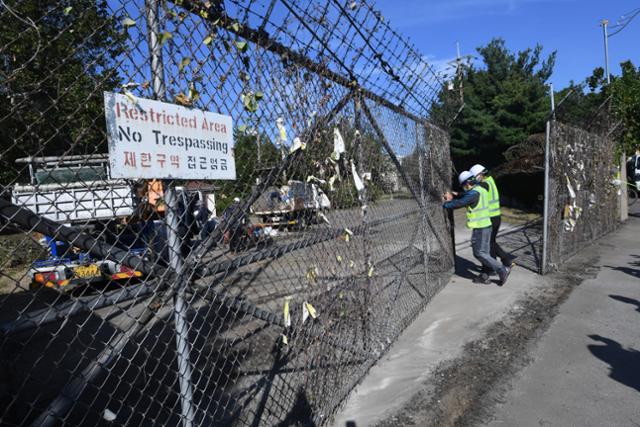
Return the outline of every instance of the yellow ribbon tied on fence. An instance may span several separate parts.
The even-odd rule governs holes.
[[[369,278],[373,277],[374,273],[374,266],[372,265],[370,265],[368,272],[368,276]]]
[[[280,142],[284,144],[288,141],[286,129],[284,125],[284,120],[282,117],[278,117],[280,118],[276,119],[276,124],[279,131],[279,136]]]
[[[291,320],[289,308],[289,301],[290,301],[292,297],[288,296],[284,298],[283,316],[284,322],[285,327],[290,327],[291,325]]]
[[[319,271],[317,266],[311,266],[307,271],[306,276],[307,280],[311,283],[315,283],[319,274]]]
[[[314,319],[318,318],[317,317],[317,313],[315,309],[309,302],[305,301],[303,304],[302,311],[302,323],[304,324],[307,318],[310,316]]]

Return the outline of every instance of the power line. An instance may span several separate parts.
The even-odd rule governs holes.
[[[611,29],[616,29],[615,31],[609,34],[609,38],[619,33],[627,27],[633,20],[635,18],[640,14],[640,7],[625,14],[617,21],[616,25],[609,27]]]

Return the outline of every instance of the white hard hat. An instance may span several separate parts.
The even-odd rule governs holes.
[[[463,185],[465,182],[474,177],[474,175],[469,171],[464,171],[460,173],[458,178],[459,180],[460,185]]]
[[[237,203],[240,202],[240,198],[236,197],[232,200]]]
[[[479,164],[475,164],[470,170],[470,173],[475,177],[476,177],[480,174],[486,172],[486,168],[483,166]]]

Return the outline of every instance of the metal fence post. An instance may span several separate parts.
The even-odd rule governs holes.
[[[420,194],[422,202],[421,217],[422,234],[424,239],[423,244],[423,260],[425,272],[425,283],[428,283],[428,259],[430,248],[427,231],[427,207],[426,186],[430,184],[425,180],[425,172],[424,161],[428,152],[426,147],[427,139],[426,125],[416,122],[415,126],[416,134],[416,141],[418,153],[418,161],[420,185]],[[421,141],[419,132],[421,125],[425,132],[425,138]]]
[[[178,212],[178,201],[172,182],[166,182],[165,199],[167,210],[167,244],[169,248],[170,265],[176,272],[178,281],[184,281],[177,289],[174,299],[174,318],[176,333],[176,348],[178,368],[178,378],[179,384],[183,426],[188,427],[192,426],[195,416],[193,404],[193,389],[191,381],[192,375],[190,356],[190,347],[188,335],[189,330],[187,317],[188,305],[185,299],[186,279],[183,269],[184,263],[180,231],[181,216]]]
[[[371,343],[372,339],[371,334],[371,300],[370,296],[371,292],[372,280],[371,274],[373,267],[370,251],[370,244],[368,236],[368,196],[366,187],[360,192],[359,197],[361,205],[361,210],[363,230],[362,240],[365,263],[366,287],[363,292],[364,296],[364,307],[363,328],[364,331],[363,342],[365,350],[371,348]],[[361,120],[362,115],[361,110],[364,100],[360,93],[356,92],[354,96],[354,122],[355,134],[354,141],[356,145],[357,153],[358,174],[364,179],[365,168],[364,163],[364,156]]]
[[[626,153],[624,149],[620,156],[620,195],[619,199],[620,203],[620,216],[619,220],[623,222],[627,220],[629,215],[628,202],[628,196],[627,183],[628,179],[626,167]]]
[[[550,150],[550,142],[551,122],[550,120],[546,122],[545,144],[544,165],[544,200],[543,223],[543,246],[542,251],[541,274],[547,274],[548,241],[549,213],[549,184]]]
[[[555,97],[553,85],[549,85],[550,94],[551,113],[549,118],[546,123],[544,161],[544,199],[543,222],[543,246],[542,251],[541,274],[546,274],[548,269],[548,250],[549,204],[549,200],[550,190],[549,186],[550,150],[551,126],[551,121],[555,119]]]
[[[178,378],[182,419],[182,426],[189,427],[193,425],[195,414],[193,403],[193,388],[191,380],[192,374],[188,333],[188,320],[187,316],[188,308],[184,293],[186,286],[186,282],[178,286],[174,299],[174,318],[176,334],[176,350],[178,369]],[[180,230],[181,216],[178,211],[178,200],[171,180],[165,182],[166,225],[167,229],[167,243],[169,250],[169,259],[170,265],[176,273],[177,280],[182,281],[186,279],[183,270],[184,263]],[[154,0],[145,0],[145,11],[147,21],[151,60],[151,68],[154,94],[157,99],[164,100],[165,94],[164,73],[160,40],[160,26],[158,14],[158,2]]]

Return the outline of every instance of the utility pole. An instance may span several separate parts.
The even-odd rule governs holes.
[[[459,42],[456,42],[456,60],[457,68],[456,72],[459,82],[459,90],[461,103],[464,103],[464,88],[463,83],[462,64],[462,60],[460,52],[460,46]]]
[[[469,64],[473,58],[473,55],[468,55],[462,56],[460,50],[460,43],[456,42],[456,59],[449,62],[452,68],[455,67],[455,75],[458,80],[459,88],[458,86],[460,101],[461,105],[464,104],[464,86],[463,82],[464,72],[464,66]],[[450,90],[453,90],[453,86],[450,86]]]
[[[608,27],[609,21],[606,19],[601,19],[601,23],[603,30],[604,43],[605,63],[605,70],[607,83],[608,85],[612,82],[610,80],[609,63],[608,40]]]

